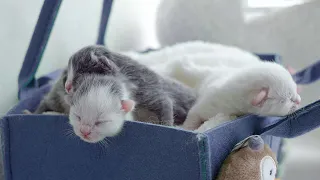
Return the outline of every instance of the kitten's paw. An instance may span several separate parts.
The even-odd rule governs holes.
[[[209,119],[210,120],[211,119],[215,119],[215,121],[220,122],[224,122],[230,120],[236,119],[237,117],[236,116],[228,115],[222,113],[218,113],[217,115]]]
[[[34,114],[32,113],[28,110],[26,109],[21,112],[24,114]]]
[[[235,119],[235,117],[228,115],[222,114],[224,113],[220,113],[215,116],[204,122],[199,128],[195,130],[195,132],[202,133],[206,131],[214,128],[217,127],[217,126],[229,121]]]
[[[189,114],[187,116],[186,120],[184,122],[181,126],[183,129],[190,130],[194,130],[198,128],[201,124],[203,122],[201,118],[197,114],[189,112]]]
[[[53,111],[46,111],[48,112],[44,112],[41,114],[54,115],[65,115],[62,113],[57,112]]]
[[[169,126],[174,126],[174,120],[173,119],[169,120],[167,120],[161,119],[159,123],[160,125]]]

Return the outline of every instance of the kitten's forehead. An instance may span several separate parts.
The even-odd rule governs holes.
[[[82,97],[82,101],[85,98],[90,99],[94,99],[100,102],[101,101],[99,97],[104,98],[108,98],[115,97],[119,100],[123,95],[123,93],[122,84],[114,77],[94,75],[89,75],[81,77],[83,78],[81,84],[77,90],[75,92],[72,98],[72,103],[73,105],[81,103],[79,101]]]
[[[287,89],[289,88],[290,90],[297,87],[295,86],[297,86],[293,79],[293,78],[289,71],[282,66],[282,65],[275,63],[269,63],[271,62],[264,64],[265,65],[260,68],[263,68],[259,71],[263,71],[267,74],[264,74],[267,76],[266,81],[267,79],[271,86],[273,85],[278,87],[279,88],[283,87],[283,88]]]
[[[93,122],[98,120],[102,115],[108,117],[108,116],[112,117],[113,114],[118,114],[121,108],[121,102],[119,98],[115,96],[111,95],[109,91],[105,91],[105,88],[103,88],[99,87],[99,88],[90,89],[86,94],[86,95],[79,98],[76,103],[72,106],[72,110],[77,114],[82,117],[80,118],[84,121]]]

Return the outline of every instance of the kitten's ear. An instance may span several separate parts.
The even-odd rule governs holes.
[[[118,66],[111,60],[107,57],[104,55],[96,55],[93,51],[91,54],[91,59],[92,59],[103,68],[105,72],[110,73],[117,73],[119,70]]]
[[[255,106],[262,106],[266,99],[267,99],[268,93],[268,89],[263,88],[263,89],[260,90],[254,97],[251,102],[252,105]]]
[[[126,113],[130,112],[134,109],[135,105],[135,101],[129,99],[127,100],[121,100],[121,109]]]
[[[72,83],[71,82],[67,80],[65,83],[65,90],[67,93],[68,94],[71,92],[72,88]]]

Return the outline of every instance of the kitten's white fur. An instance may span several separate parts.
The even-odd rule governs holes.
[[[186,129],[195,130],[204,122],[220,113],[222,113],[228,116],[234,115],[236,116],[251,113],[266,116],[283,116],[293,112],[297,109],[301,99],[297,92],[297,85],[293,80],[291,75],[285,68],[278,64],[270,62],[261,62],[250,66],[239,68],[222,67],[218,68],[212,68],[214,73],[204,79],[198,89],[198,99],[194,106],[190,110],[187,118],[182,127]],[[258,104],[253,105],[253,101],[257,98],[260,99]],[[262,94],[263,97],[260,98],[261,92],[266,92],[266,97]],[[190,70],[194,71],[194,67],[189,69]]]
[[[185,56],[202,53],[208,53],[218,55],[217,58],[220,56],[225,57],[229,57],[232,61],[237,63],[239,56],[246,61],[252,61],[259,60],[259,58],[251,53],[243,50],[237,47],[220,44],[201,41],[187,41],[189,42],[178,43],[174,45],[165,47],[159,50],[146,53],[139,53],[130,51],[128,52],[121,52],[121,53],[139,61],[141,63],[148,66],[148,67],[152,67],[163,64],[168,62],[181,57],[181,56]],[[198,59],[200,64],[212,64],[218,63],[208,59],[201,60],[203,59]]]
[[[296,85],[288,71],[280,65],[268,62],[262,62],[257,56],[236,47],[228,46],[217,44],[196,41],[177,44],[157,51],[144,54],[128,54],[162,75],[171,77],[197,90],[199,97],[197,102],[190,112],[184,128],[191,129],[196,129],[203,122],[210,119],[208,123],[203,124],[199,131],[206,129],[215,127],[220,122],[230,120],[230,115],[240,115],[250,113],[261,115],[275,115],[280,116],[285,115],[297,108],[296,104],[288,99],[284,100],[284,106],[280,103],[281,99],[285,98],[287,93],[292,94],[292,98],[297,102],[302,101],[296,90]],[[269,99],[260,107],[252,106],[251,102],[256,94],[256,97],[263,87],[269,90],[268,97],[274,97],[274,100]],[[225,115],[214,117],[219,113],[223,113]],[[188,124],[193,119],[196,124]],[[214,108],[210,106],[214,103]]]
[[[94,88],[90,89],[88,93],[80,98],[79,100],[75,105],[71,106],[69,115],[70,123],[72,126],[76,135],[78,136],[83,140],[90,143],[94,143],[98,142],[102,140],[106,137],[111,137],[117,135],[121,130],[126,119],[127,120],[133,120],[131,112],[126,113],[121,110],[121,102],[118,97],[111,93],[110,92],[112,91],[107,89],[111,86],[102,86],[104,87]],[[79,130],[83,129],[86,131],[90,131],[90,135],[86,139]],[[129,99],[129,92],[125,92],[123,99]],[[99,124],[95,124],[100,121],[109,121]]]
[[[233,120],[237,118],[236,116],[231,116],[220,113],[217,114],[217,115],[211,118],[210,118],[202,124],[199,128],[195,130],[195,132],[202,133],[209,130],[222,124],[228,121]]]
[[[242,67],[256,63],[260,61],[259,57],[241,49],[236,47],[219,44],[200,41],[191,41],[189,42],[180,43],[172,46],[165,47],[162,49],[143,54],[135,52],[122,52],[125,54],[137,60],[141,63],[147,66],[159,74],[173,78],[193,88],[199,83],[199,79],[204,79],[201,74],[198,75],[193,73],[189,74],[189,70],[184,69],[192,67],[184,63],[188,61],[196,64],[199,68],[198,72],[202,71],[206,71],[213,67],[227,66],[228,67],[235,67],[237,68]]]

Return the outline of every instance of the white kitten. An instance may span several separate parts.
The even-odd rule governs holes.
[[[206,78],[199,87],[198,92],[199,97],[196,103],[190,110],[187,118],[182,127],[191,130],[195,130],[204,122],[220,113],[231,116],[232,115],[238,116],[250,113],[265,116],[283,116],[293,112],[297,109],[301,99],[297,91],[297,86],[289,72],[285,68],[278,64],[270,62],[261,62],[250,66],[241,68],[235,68],[221,67],[218,71],[225,76],[216,80],[216,76]]]
[[[144,54],[132,52],[123,53],[137,60],[141,63],[147,66],[159,74],[165,76],[171,77],[193,88],[208,75],[207,71],[212,71],[211,68],[225,66],[239,68],[258,63],[261,62],[259,58],[251,53],[236,47],[199,41],[191,41],[178,44]],[[197,67],[191,65],[196,63]],[[190,70],[194,68],[194,71]],[[194,73],[199,72],[201,73]]]
[[[141,63],[151,68],[162,75],[162,69],[170,68],[170,63],[171,63],[177,60],[182,60],[186,58],[192,61],[197,62],[198,65],[210,65],[211,67],[221,63],[226,64],[233,66],[234,63],[239,65],[239,58],[245,63],[251,63],[260,59],[256,56],[251,53],[234,46],[230,46],[214,43],[205,42],[201,41],[189,41],[162,48],[156,51],[152,51],[147,53],[127,52],[121,52],[124,54],[132,58],[137,60]],[[159,68],[159,66],[163,66],[165,63],[164,68]]]

